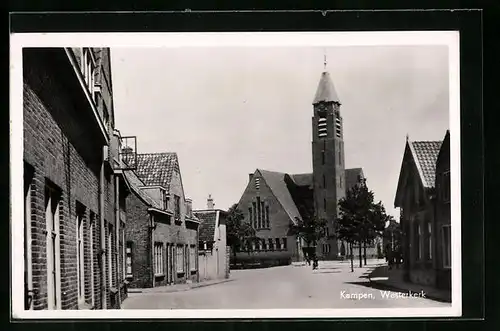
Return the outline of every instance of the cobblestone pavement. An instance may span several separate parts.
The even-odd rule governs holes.
[[[233,281],[194,289],[187,291],[172,293],[144,293],[130,294],[123,304],[123,309],[274,309],[349,308],[374,308],[449,307],[450,304],[435,301],[420,297],[403,297],[399,292],[379,290],[373,287],[367,276],[372,269],[377,265],[378,261],[373,259],[365,268],[355,268],[355,272],[350,272],[350,266],[348,262],[320,262],[319,269],[314,271],[308,266],[285,266],[261,269],[241,270],[230,271]]]

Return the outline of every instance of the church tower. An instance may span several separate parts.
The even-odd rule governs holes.
[[[334,224],[338,215],[338,200],[345,197],[345,176],[344,157],[343,124],[340,109],[341,104],[336,92],[329,73],[325,71],[322,73],[313,103],[312,132],[312,148],[314,195],[316,217],[327,220],[327,230],[328,238],[317,243],[317,254],[329,260],[338,258],[339,248],[334,236]]]

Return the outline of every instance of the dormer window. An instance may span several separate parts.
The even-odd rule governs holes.
[[[163,208],[165,210],[169,209],[168,208],[169,197],[167,192],[165,191],[162,192]]]
[[[94,102],[95,102],[95,81],[96,63],[94,55],[90,48],[82,48],[81,68],[82,74],[85,82],[87,86],[89,92]]]

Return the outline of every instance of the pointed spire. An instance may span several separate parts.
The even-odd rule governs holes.
[[[327,60],[326,52],[325,50],[324,57],[324,71],[326,71],[327,63],[328,63]]]
[[[339,99],[331,79],[329,73],[325,71],[321,75],[321,76],[313,103],[314,104],[321,102],[336,102],[340,104],[340,99]]]
[[[410,141],[409,140],[409,136],[407,132],[406,137],[406,142]]]

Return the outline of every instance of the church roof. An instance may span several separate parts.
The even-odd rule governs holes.
[[[340,103],[340,100],[335,89],[329,73],[324,71],[321,76],[313,103],[314,104],[321,102],[336,102]]]
[[[359,183],[359,177],[364,178],[364,174],[363,173],[362,168],[353,168],[349,169],[345,169],[345,176],[346,190],[350,190],[352,187]]]
[[[311,188],[312,188],[313,178],[313,174],[311,173],[306,173],[302,174],[295,174],[289,175],[297,186],[307,186]]]
[[[176,153],[150,153],[148,154],[137,154],[137,168],[136,172],[139,178],[148,186],[152,186],[156,185],[164,187],[168,192],[170,187],[170,183],[172,179],[173,172],[175,171],[179,172],[179,167],[177,155]]]
[[[286,183],[285,178],[286,174],[284,173],[265,170],[257,169],[272,192],[290,218],[292,222],[296,223],[296,218],[301,218],[300,214],[289,190]]]

